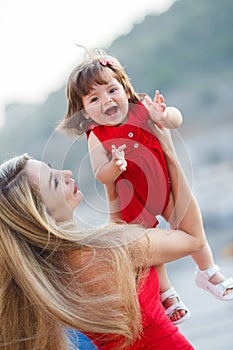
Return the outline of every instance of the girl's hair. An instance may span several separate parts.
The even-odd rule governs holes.
[[[98,84],[102,85],[107,83],[110,78],[115,78],[122,85],[124,89],[129,95],[129,103],[135,103],[140,101],[140,95],[136,93],[124,69],[118,60],[114,57],[106,54],[104,50],[98,49],[99,50],[87,51],[86,49],[86,59],[80,64],[74,68],[70,75],[66,86],[67,104],[67,109],[64,118],[58,126],[57,129],[61,131],[65,131],[69,134],[74,135],[80,135],[87,131],[92,121],[85,118],[82,112],[84,107],[82,101],[83,97],[89,94],[94,84]]]
[[[135,277],[137,268],[149,262],[149,248],[143,246],[136,240],[132,243],[133,235],[140,236],[146,232],[143,228],[117,224],[98,229],[86,230],[78,230],[74,223],[66,223],[60,228],[48,214],[43,204],[40,194],[29,181],[26,173],[25,166],[29,158],[27,155],[21,155],[5,162],[0,167],[0,323],[0,348],[6,350],[63,350],[71,349],[65,329],[69,327],[85,332],[102,333],[114,338],[119,338],[122,348],[131,343],[140,334],[141,328],[140,308],[138,302],[137,293],[140,283],[136,282]],[[146,273],[141,272],[139,282]]]

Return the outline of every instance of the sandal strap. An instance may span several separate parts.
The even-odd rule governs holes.
[[[232,278],[228,278],[222,282],[218,283],[217,285],[213,285],[212,289],[214,290],[215,288],[215,293],[220,297],[224,297],[224,294],[227,289],[232,288],[233,288],[233,280]]]
[[[230,277],[226,279],[222,282],[218,284],[221,285],[225,292],[226,289],[233,288],[233,278],[231,277]]]
[[[187,313],[189,312],[189,311],[182,301],[180,301],[176,303],[171,305],[171,306],[166,309],[165,308],[165,312],[168,316],[170,318],[174,312],[175,311],[184,310],[186,314]]]
[[[160,299],[162,303],[166,300],[169,299],[173,298],[175,297],[179,299],[178,295],[175,289],[173,288],[175,287],[172,287],[167,290],[167,291],[160,293]]]
[[[220,267],[219,266],[215,264],[215,265],[212,266],[207,269],[202,271],[203,270],[199,270],[200,273],[204,275],[206,275],[206,276],[208,280],[219,271],[220,271]]]
[[[215,284],[211,283],[209,280],[218,270],[219,272],[219,268],[216,264],[214,266],[206,270],[202,271],[197,268],[196,273],[196,282],[197,286],[209,292],[214,295],[217,299],[222,300],[232,300],[233,298],[233,278],[231,277],[227,278],[223,281],[219,283]],[[229,293],[225,294],[225,293],[227,289],[230,289]]]

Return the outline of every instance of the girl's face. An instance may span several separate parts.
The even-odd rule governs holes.
[[[84,114],[87,119],[91,118],[95,122],[101,125],[107,125],[112,126],[120,124],[124,122],[127,116],[129,103],[128,102],[129,97],[123,87],[114,77],[109,79],[108,83],[102,85],[98,84],[94,84],[90,92],[87,96],[84,96],[82,100],[84,108]]]
[[[40,191],[42,198],[44,204],[49,213],[57,222],[68,221],[72,220],[73,214],[73,210],[79,205],[82,200],[82,195],[77,186],[75,182],[72,178],[72,172],[68,170],[59,171],[59,170],[52,169],[46,164],[42,162],[35,160],[28,160],[25,168],[29,179],[34,186]]]

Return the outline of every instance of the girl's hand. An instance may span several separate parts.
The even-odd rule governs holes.
[[[121,171],[125,171],[127,166],[127,161],[125,159],[125,155],[124,151],[126,147],[126,145],[122,145],[117,148],[116,149],[115,145],[112,145],[112,158],[116,160],[115,163],[116,167],[117,165]]]
[[[161,128],[163,126],[159,123],[162,122],[166,119],[167,115],[166,108],[166,104],[165,104],[163,95],[160,94],[159,90],[156,90],[155,95],[153,101],[149,96],[145,96],[145,101],[148,106],[148,108],[150,115],[151,120],[155,123]]]

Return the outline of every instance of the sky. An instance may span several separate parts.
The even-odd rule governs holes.
[[[47,98],[48,94],[58,89],[64,84],[69,73],[77,60],[83,54],[82,50],[78,49],[75,43],[81,44],[88,48],[107,47],[117,37],[130,31],[133,24],[142,21],[145,15],[159,13],[167,10],[175,0],[134,0],[130,1],[124,0],[111,1],[107,0],[98,1],[94,0],[6,0],[0,0],[0,43],[1,47],[0,62],[0,126],[5,117],[4,108],[10,102],[29,103],[42,103]]]

